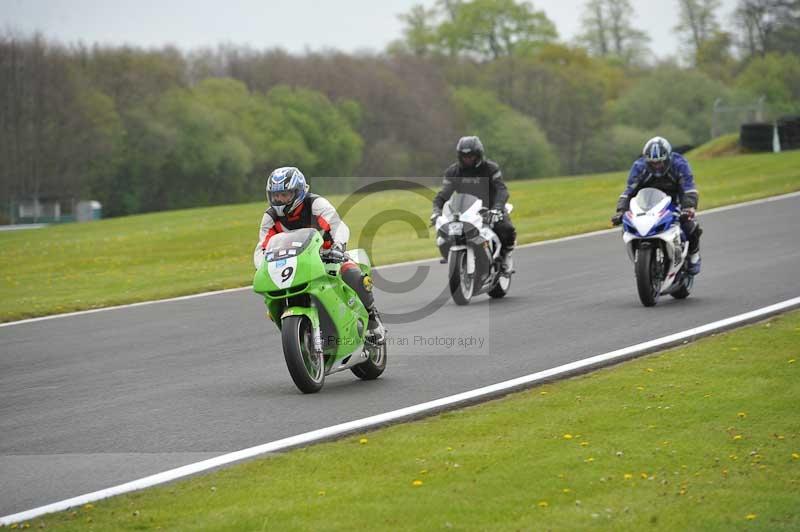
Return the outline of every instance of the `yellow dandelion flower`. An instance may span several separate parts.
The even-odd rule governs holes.
[[[800,453],[797,453],[795,452],[791,455],[794,460],[796,460],[800,459]]]
[[[740,440],[742,439],[742,435],[738,434],[733,436],[733,440]]]
[[[792,364],[796,362],[796,360],[794,359],[789,359],[788,362],[790,364]]]
[[[363,445],[368,443],[368,439],[366,438],[361,438],[359,441],[359,443]]]
[[[324,490],[320,490],[318,493],[319,496],[324,496],[326,495],[326,491]]]
[[[544,396],[548,394],[548,392],[546,391],[542,391],[541,390],[540,395]]]
[[[640,475],[640,476],[642,479],[646,479],[648,478],[648,474],[646,472],[642,472]]]
[[[423,481],[418,479],[417,479],[413,481],[412,484],[414,487],[418,487],[423,485]]]
[[[563,437],[563,439],[570,440],[573,438],[572,434],[564,434]]]
[[[568,488],[564,488],[563,490],[562,488],[562,492],[566,494],[571,493],[572,491],[572,490]]]
[[[580,442],[580,446],[585,447],[589,445],[589,442],[587,441],[582,441],[584,442]]]
[[[625,473],[623,476],[624,480],[632,480],[633,476],[633,475],[629,473]]]
[[[745,517],[745,519],[749,520],[753,520],[756,519],[757,515],[752,513],[751,514],[747,514]]]
[[[738,412],[737,415],[738,417],[743,419],[743,418],[747,417],[747,414],[744,412]]]
[[[589,463],[593,462],[595,459],[592,457],[590,457],[586,459],[585,458],[584,462]]]
[[[446,449],[448,451],[452,451],[453,449],[453,448],[448,446]]]
[[[543,508],[547,508],[549,505],[550,504],[546,501],[539,501],[538,504],[539,507]]]

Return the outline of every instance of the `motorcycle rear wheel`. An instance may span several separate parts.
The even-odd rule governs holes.
[[[385,370],[387,361],[387,347],[385,344],[380,346],[369,346],[370,356],[366,361],[350,368],[352,373],[360,379],[365,380],[373,380],[378,378]]]
[[[282,323],[282,344],[287,367],[294,382],[300,391],[307,394],[318,392],[323,386],[325,378],[324,360],[322,354],[315,352],[313,345],[313,330],[309,318],[302,316],[285,317]]]

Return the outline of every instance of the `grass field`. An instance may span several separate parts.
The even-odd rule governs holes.
[[[252,461],[209,474],[32,520],[28,525],[53,530],[497,530],[771,530],[800,530],[800,386],[800,312],[795,313],[579,377],[539,387],[482,405]]]
[[[253,275],[252,257],[264,204],[258,203],[168,212],[105,220],[88,224],[68,224],[27,231],[0,232],[0,322],[248,285]],[[608,220],[624,185],[625,173],[509,182],[515,209],[513,216],[520,244],[610,227]],[[349,248],[364,247],[371,236],[375,246],[367,246],[376,265],[437,256],[431,230],[423,228],[430,212],[431,191],[398,191],[378,193],[364,198],[345,218],[353,233]],[[800,190],[800,151],[777,154],[747,155],[699,161],[694,165],[703,209],[710,207]],[[420,234],[397,214],[416,217],[422,225]],[[381,227],[364,230],[370,220]],[[332,197],[336,205],[345,198]]]

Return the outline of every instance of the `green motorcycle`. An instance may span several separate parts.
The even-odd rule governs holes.
[[[368,312],[355,291],[342,280],[339,270],[344,262],[352,259],[365,275],[364,282],[371,287],[369,259],[365,251],[357,249],[347,253],[331,250],[321,251],[323,239],[319,232],[311,227],[277,234],[269,240],[264,262],[254,276],[253,290],[264,297],[269,317],[281,330],[283,352],[290,375],[298,388],[304,393],[314,393],[322,389],[326,375],[349,369],[360,379],[371,380],[378,378],[386,367],[387,354],[386,345],[375,345],[368,334]]]

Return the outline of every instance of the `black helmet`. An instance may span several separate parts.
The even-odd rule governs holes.
[[[459,165],[463,168],[470,168],[479,166],[484,161],[484,148],[478,136],[466,136],[459,139],[456,147],[457,151]],[[465,157],[472,157],[470,161],[465,160]]]
[[[642,153],[648,168],[655,177],[660,177],[667,173],[671,164],[671,157],[672,149],[670,144],[665,138],[659,137],[652,137],[645,145]]]

